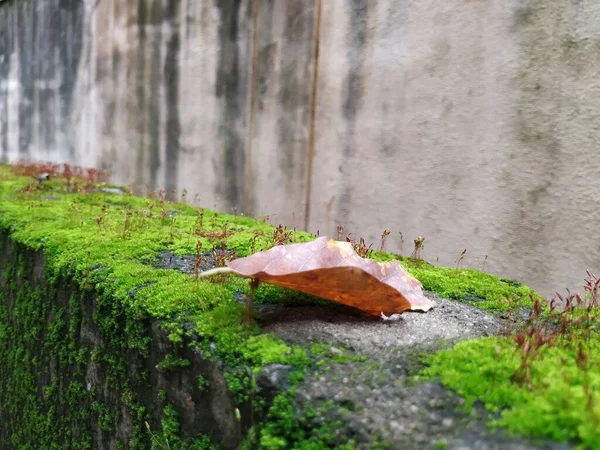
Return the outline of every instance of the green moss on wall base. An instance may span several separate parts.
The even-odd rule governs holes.
[[[0,263],[1,282],[0,287],[0,401],[0,441],[3,447],[25,449],[150,448],[154,445],[145,425],[145,421],[156,430],[169,423],[171,433],[174,424],[173,413],[165,420],[165,411],[173,411],[162,407],[163,400],[147,396],[160,386],[164,386],[170,399],[174,398],[179,407],[187,402],[210,403],[206,390],[201,392],[199,386],[187,390],[186,381],[201,374],[216,385],[222,384],[221,396],[215,398],[222,410],[229,408],[233,430],[223,429],[223,425],[204,417],[188,405],[184,424],[195,431],[177,429],[177,436],[169,434],[175,448],[208,448],[209,434],[237,433],[237,440],[242,436],[234,415],[234,404],[227,391],[224,380],[215,364],[186,354],[186,345],[175,345],[169,341],[167,332],[145,318],[127,326],[126,312],[120,303],[99,302],[93,292],[81,289],[74,280],[55,278],[51,284],[46,282],[43,253],[32,251],[1,234],[4,257]],[[175,374],[162,375],[162,371],[176,370]],[[195,447],[185,446],[196,441]]]

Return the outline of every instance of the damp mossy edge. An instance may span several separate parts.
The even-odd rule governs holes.
[[[118,355],[135,350],[142,357],[150,357],[151,339],[145,324],[156,321],[167,334],[174,353],[156,364],[157,370],[172,371],[188,364],[176,352],[185,345],[193,345],[205,358],[222,362],[229,389],[240,406],[252,400],[253,376],[264,365],[276,362],[290,364],[300,373],[309,362],[302,349],[260,334],[258,327],[243,323],[244,307],[238,300],[248,292],[247,280],[229,276],[220,281],[196,280],[193,274],[158,267],[153,264],[163,250],[175,255],[193,255],[210,251],[223,243],[239,257],[271,247],[275,226],[244,216],[227,215],[158,198],[147,198],[103,192],[95,189],[90,192],[67,192],[61,180],[47,182],[41,189],[30,190],[31,179],[14,175],[10,167],[0,165],[0,231],[18,254],[17,263],[4,269],[3,290],[19,301],[14,303],[10,318],[6,301],[0,305],[0,359],[5,367],[2,379],[9,382],[0,389],[0,396],[9,411],[20,406],[22,425],[10,433],[11,442],[25,449],[35,438],[47,448],[90,448],[92,427],[109,434],[116,421],[117,402],[125,405],[135,419],[131,436],[119,444],[133,449],[157,445],[153,439],[170,441],[171,448],[208,448],[209,437],[181,440],[175,426],[162,426],[175,420],[165,397],[162,415],[170,420],[153,421],[130,385],[144,383],[148,373],[142,372],[139,380],[128,380],[126,363]],[[382,261],[396,258],[429,290],[457,300],[482,299],[475,304],[487,309],[503,310],[503,298],[516,297],[525,299],[534,293],[525,286],[473,270],[439,268],[423,262],[383,252],[373,252],[373,258]],[[107,366],[107,385],[120,393],[120,399],[104,406],[82,381],[91,360]],[[271,286],[261,286],[255,294],[257,303],[279,303],[324,301]],[[70,369],[40,389],[32,375],[38,367],[55,359]],[[91,349],[78,345],[81,323],[92,320],[106,345]],[[80,310],[83,302],[93,302],[96,309],[93,317],[83,317]],[[59,305],[50,302],[67,285],[70,297]],[[304,242],[315,238],[311,234],[294,231],[293,241]],[[68,427],[74,422],[85,424],[91,421],[96,424],[76,433]],[[43,284],[32,259],[43,256]],[[277,408],[267,413],[268,420],[277,420]],[[45,351],[34,352],[43,337]],[[277,404],[282,415],[284,410],[280,400]]]

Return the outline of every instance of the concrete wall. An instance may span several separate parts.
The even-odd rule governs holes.
[[[0,158],[11,161],[28,157],[98,166],[112,170],[115,181],[152,189],[187,190],[201,205],[260,216],[271,215],[271,221],[335,236],[336,225],[373,243],[385,227],[392,231],[386,248],[398,251],[400,230],[405,236],[404,253],[410,253],[414,236],[425,236],[425,258],[451,267],[463,249],[468,248],[463,266],[481,268],[487,254],[486,270],[526,282],[547,295],[563,287],[579,287],[587,267],[600,272],[600,180],[597,154],[600,142],[600,3],[590,0],[357,0],[297,0],[10,0],[0,3]]]

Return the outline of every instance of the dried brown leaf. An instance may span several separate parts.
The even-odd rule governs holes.
[[[435,305],[423,295],[421,283],[413,277],[396,261],[381,263],[358,256],[351,243],[338,241],[325,237],[321,237],[311,242],[276,246],[268,250],[227,262],[227,266],[236,274],[311,294],[357,308],[370,315],[379,317],[382,313],[389,315],[409,310],[426,312]]]

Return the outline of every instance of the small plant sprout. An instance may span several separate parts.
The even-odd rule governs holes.
[[[600,308],[600,278],[588,270],[586,272],[588,276],[585,281],[584,289],[589,297],[589,305],[593,308]]]
[[[62,174],[65,180],[66,191],[69,192],[71,189],[71,185],[73,176],[73,172],[69,164],[63,164],[63,172]]]
[[[196,247],[196,259],[194,269],[194,271],[196,283],[198,283],[199,279],[199,275],[201,270],[202,256],[202,242],[199,240],[197,240]]]
[[[556,292],[553,298],[546,300],[546,304],[549,308],[548,315],[543,315],[544,307],[539,298],[532,299],[533,307],[521,330],[514,333],[513,338],[521,355],[521,362],[516,371],[512,374],[511,379],[521,385],[525,382],[530,390],[534,389],[532,366],[546,348],[557,346],[567,349],[577,345],[575,361],[577,367],[582,371],[583,379],[582,385],[587,403],[587,408],[595,424],[598,420],[587,372],[590,368],[589,359],[589,351],[591,340],[591,332],[596,329],[596,322],[598,315],[598,293],[600,289],[600,282],[596,276],[588,271],[584,287],[586,291],[585,299],[578,293],[572,293],[567,289],[567,297]],[[511,330],[507,326],[504,334],[510,334]],[[512,317],[509,310],[508,321]],[[508,297],[504,302],[511,302]]]
[[[255,234],[250,240],[250,254],[254,254],[256,251],[256,243],[258,236]]]
[[[96,222],[100,232],[103,228],[103,222],[105,215],[104,213],[104,215],[96,216],[95,218],[95,222]]]
[[[404,242],[403,233],[401,232],[399,232],[400,239],[399,246],[399,256],[402,256],[403,252],[403,248]]]
[[[227,221],[225,221],[222,225],[221,230],[223,242],[226,244],[226,241],[227,237],[233,235],[233,233],[228,231],[229,222]]]
[[[200,234],[202,232],[203,228],[204,210],[202,209],[198,209],[198,215],[196,223],[196,228],[195,232],[196,234]]]
[[[153,218],[153,210],[155,206],[155,204],[150,202],[148,204],[148,212],[146,217],[149,219]]]
[[[366,245],[364,240],[361,236],[357,242],[349,237],[349,235],[345,238],[347,242],[351,243],[354,249],[359,256],[363,258],[370,258],[372,251],[372,243],[368,248]]]
[[[90,168],[86,170],[86,178],[87,186],[90,187],[94,186],[97,182],[100,174],[100,172],[98,169]]]
[[[385,246],[386,240],[389,235],[391,232],[391,231],[386,229],[382,232],[381,237],[380,247],[379,250],[381,251],[385,251]]]
[[[196,234],[199,236],[209,239],[209,240],[226,241],[226,238],[232,236],[234,232],[228,230],[228,223],[227,221],[222,225],[221,229],[206,230],[198,228],[196,230]]]
[[[131,221],[132,213],[131,208],[128,204],[127,206],[129,206],[124,208],[124,222],[123,235],[123,239],[125,239],[130,235],[131,229]]]
[[[272,245],[274,246],[281,245],[285,245],[291,242],[293,237],[293,231],[289,230],[285,227],[280,224],[276,228],[273,233],[273,241]]]
[[[174,226],[176,219],[175,215],[171,215],[170,218],[170,223],[169,232],[170,242],[174,242]]]
[[[215,228],[217,227],[217,223],[218,217],[219,216],[218,212],[214,211],[212,216],[211,219],[211,228]]]
[[[462,263],[466,254],[467,250],[468,249],[464,249],[459,256],[456,261],[456,269],[458,270],[459,267]]]
[[[228,252],[224,243],[222,241],[219,246],[213,245],[212,254],[214,261],[215,266],[219,268],[220,267],[225,267],[228,260],[232,260],[234,256],[233,252]]]
[[[342,240],[343,236],[343,230],[344,230],[343,226],[339,225],[337,227],[337,240],[340,241]]]
[[[422,252],[424,248],[424,242],[425,238],[421,236],[418,236],[418,237],[414,239],[414,249],[412,255],[411,253],[411,257],[417,260],[421,260],[422,258]]]

